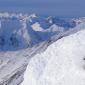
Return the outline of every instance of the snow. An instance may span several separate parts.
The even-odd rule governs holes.
[[[33,30],[36,31],[43,31],[43,28],[39,26],[41,25],[37,22],[36,23],[32,25]]]
[[[57,41],[48,47],[45,52],[35,55],[30,61],[27,68],[25,73],[24,76],[24,80],[22,84],[20,85],[85,85],[85,59],[84,61],[85,55],[85,30],[82,30],[78,32],[69,36],[63,38]]]
[[[41,51],[41,48],[43,48],[45,43],[40,44],[38,47],[38,45],[31,48],[28,48],[23,50],[15,51],[1,52],[0,53],[0,61],[1,59],[0,68],[0,85],[17,85],[22,82],[23,78],[23,74],[29,61],[32,56]]]
[[[60,34],[63,32],[66,32],[70,30],[68,29],[75,29],[73,28],[77,25],[71,21],[71,23],[68,19],[68,21],[61,19],[54,18],[50,17],[51,18],[47,19],[44,17],[37,16],[34,14],[31,15],[19,13],[20,14],[12,13],[14,14],[9,13],[11,14],[7,13],[0,13],[0,51],[7,51],[11,50],[9,51],[14,51],[29,48],[27,47],[31,47],[35,45],[35,44],[39,44],[41,42],[49,40],[52,36]],[[50,21],[51,19],[53,23],[50,23]]]
[[[42,78],[43,81],[42,81],[37,78],[41,78],[38,75],[42,76],[43,71],[45,67],[45,65],[48,70],[47,61],[49,64],[48,59],[48,57],[50,61],[51,60],[49,56],[44,57],[43,55],[43,53],[47,48],[47,47],[55,41],[56,41],[63,38],[63,37],[68,36],[81,30],[85,29],[85,19],[79,18],[81,19],[76,20],[75,19],[70,21],[68,20],[59,19],[50,17],[50,19],[46,19],[45,17],[36,16],[35,14],[30,15],[26,14],[18,13],[20,14],[12,13],[14,14],[4,13],[0,13],[0,85],[18,85],[23,81],[23,77],[24,71],[25,71],[28,64],[30,65],[29,62],[30,61],[32,57],[35,58],[35,60],[34,64],[32,64],[38,71],[36,69],[34,74],[39,81],[38,82],[44,82],[44,80],[46,72]],[[38,53],[42,54],[42,55],[39,60],[39,63],[37,59],[37,58],[38,57],[33,57],[35,55]],[[77,22],[78,20],[81,23],[76,24]],[[30,72],[30,76],[31,75],[33,76],[33,72],[32,74]],[[52,20],[52,23],[50,23],[50,20]],[[36,80],[34,77],[34,81],[36,82]],[[37,64],[38,67],[36,68],[36,64]],[[51,52],[48,53],[51,55]],[[56,50],[54,51],[56,54]],[[54,66],[55,62],[53,65]],[[58,48],[54,48],[56,49]],[[35,65],[35,61],[36,63]],[[39,83],[37,85],[39,84],[40,85]]]

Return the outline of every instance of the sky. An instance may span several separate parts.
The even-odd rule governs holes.
[[[84,9],[85,5],[84,7],[85,3],[85,0],[0,0],[0,12],[17,12],[30,13],[28,14],[35,13],[40,15],[44,15],[48,16],[49,15],[63,17],[84,17],[85,15],[85,11]]]

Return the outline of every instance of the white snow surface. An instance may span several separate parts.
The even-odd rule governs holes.
[[[33,30],[38,31],[43,31],[43,28],[39,26],[41,25],[37,22],[36,23],[32,25]]]
[[[26,68],[28,64],[30,65],[29,61],[30,61],[33,56],[38,53],[40,53],[46,50],[47,47],[55,41],[56,41],[66,36],[70,35],[79,31],[85,29],[85,18],[81,18],[77,20],[76,19],[72,20],[72,18],[69,22],[69,20],[58,19],[54,17],[55,18],[49,17],[51,18],[47,19],[44,17],[37,16],[34,14],[33,14],[29,16],[28,14],[24,14],[20,13],[21,14],[12,13],[14,14],[4,13],[0,13],[0,85],[20,85],[20,84],[23,80],[23,75]],[[35,85],[35,84],[40,85],[40,82],[44,83],[45,74],[47,75],[45,72],[44,74],[44,69],[42,69],[46,67],[48,70],[47,61],[49,64],[48,59],[49,58],[50,63],[51,57],[48,56],[44,57],[41,56],[40,59],[39,63],[36,56],[32,59],[33,61],[35,68],[36,68],[36,65],[40,67],[40,66],[43,68],[40,68],[37,67],[39,70],[35,70],[34,75],[35,73],[35,77],[32,78],[28,76],[29,81],[30,81],[29,77],[30,78],[33,80],[34,84],[32,84],[28,83],[31,85]],[[34,76],[33,75],[33,72],[32,75],[29,71],[30,75]],[[39,77],[40,74],[42,78]],[[39,80],[39,81],[36,81],[36,79]],[[50,24],[50,20],[52,21]],[[56,51],[55,49],[54,53]],[[34,60],[33,60],[34,58],[36,59]],[[41,63],[42,61],[43,63],[43,64]],[[43,77],[42,75],[43,72]],[[35,61],[36,63],[35,65]],[[40,78],[40,80],[38,79]],[[34,70],[34,67],[33,68]],[[42,80],[44,81],[41,81]]]
[[[20,85],[85,85],[85,30],[82,30],[78,32],[69,36],[63,38],[57,41],[48,47],[45,52],[35,55],[30,61],[28,65],[27,69],[24,75],[24,80],[22,84]]]

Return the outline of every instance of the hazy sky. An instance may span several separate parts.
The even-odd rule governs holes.
[[[36,13],[42,15],[52,15],[57,16],[72,17],[78,17],[83,16],[81,17],[85,16],[85,9],[84,11],[85,7],[85,0],[0,0],[0,12],[6,12],[4,11],[8,12],[6,11],[11,12],[21,12],[32,13]]]

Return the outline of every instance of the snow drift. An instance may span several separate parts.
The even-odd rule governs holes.
[[[31,59],[29,63],[26,71],[24,77],[24,82],[20,85],[85,85],[85,36],[84,38],[85,34],[85,30],[81,30],[83,31],[80,31],[76,33],[69,36],[63,38],[57,41],[50,46],[49,46],[45,52],[38,54]]]

